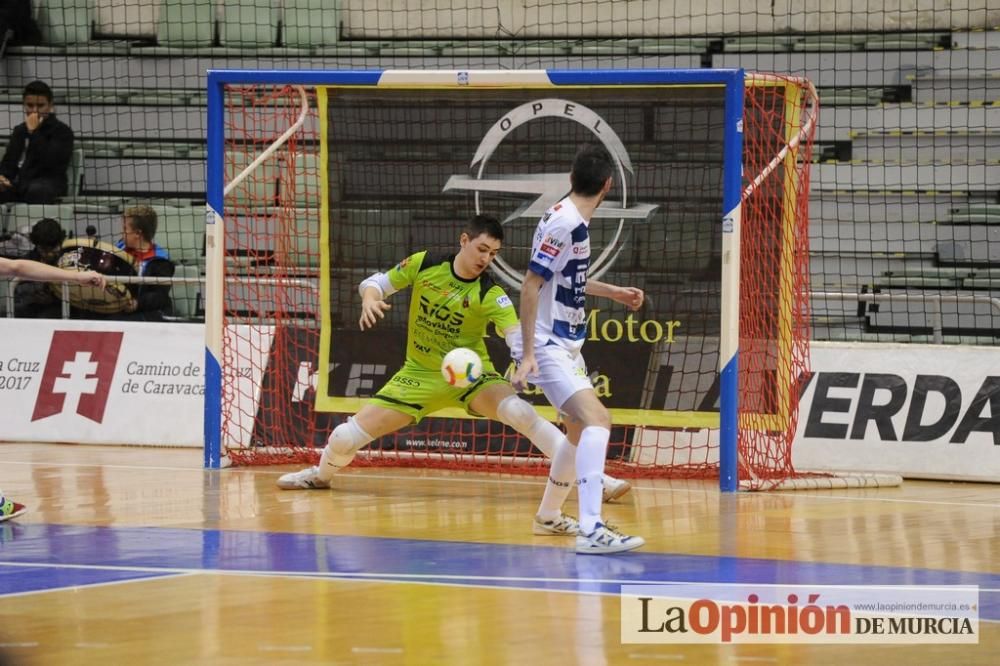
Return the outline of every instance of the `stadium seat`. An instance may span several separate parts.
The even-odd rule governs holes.
[[[295,156],[293,181],[292,185],[293,189],[291,193],[284,191],[279,193],[284,204],[305,205],[316,205],[320,202],[316,175],[319,170],[319,155],[315,153],[300,153]],[[287,187],[287,179],[282,179],[280,185]]]
[[[279,170],[278,160],[273,155],[255,168],[250,175],[231,192],[227,195],[226,206],[238,206],[242,207],[251,206],[268,206],[273,204],[277,195],[278,176]],[[243,151],[227,152],[225,169],[226,175],[226,183],[230,182],[248,166],[253,162],[257,155]]]
[[[173,305],[174,318],[182,320],[190,320],[197,316],[204,283],[182,282],[176,282],[171,287],[171,298]],[[198,266],[181,264],[177,266],[174,276],[176,278],[201,278],[201,272]]]
[[[168,250],[171,258],[176,264],[193,265],[199,266],[204,264],[205,208],[196,206],[182,207],[154,205],[153,209],[157,212],[158,222],[156,242]]]
[[[84,158],[84,152],[82,147],[76,146],[73,151],[70,164],[67,170],[67,176],[68,188],[65,196],[74,197],[79,195],[82,185]]]
[[[215,38],[215,7],[212,0],[162,0],[160,6],[160,14],[157,26],[157,39],[160,46],[175,47],[207,47],[213,45]]]
[[[335,5],[324,0],[284,0],[283,42],[286,47],[307,48],[331,46],[337,43],[339,27],[338,22],[339,14]]]
[[[281,11],[277,3],[273,3],[268,0],[224,0],[222,4],[222,16],[220,24],[220,41],[223,46],[259,48],[268,48],[276,45],[278,38],[278,26],[281,19]]]
[[[24,227],[30,228],[39,220],[46,217],[56,219],[68,231],[73,229],[74,215],[74,209],[72,205],[64,204],[35,204],[16,203],[7,205],[7,210],[4,216],[4,229],[8,231],[15,231]]]
[[[42,35],[43,43],[50,45],[67,45],[86,44],[91,40],[92,16],[92,0],[41,0],[38,5],[38,25]]]
[[[291,236],[294,243],[290,259],[292,264],[299,267],[319,268],[321,254],[319,241],[320,233],[320,208],[300,208],[292,211],[291,218],[296,226],[297,232]]]

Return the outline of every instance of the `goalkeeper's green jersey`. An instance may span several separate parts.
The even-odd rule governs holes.
[[[438,258],[431,257],[425,250],[406,258],[390,270],[387,275],[394,289],[401,290],[408,286],[412,287],[409,314],[406,359],[428,369],[439,370],[445,354],[457,347],[467,347],[477,352],[484,361],[484,371],[493,371],[484,341],[490,323],[494,324],[499,334],[519,322],[511,300],[502,288],[486,273],[470,280],[456,276],[453,267],[454,255]]]

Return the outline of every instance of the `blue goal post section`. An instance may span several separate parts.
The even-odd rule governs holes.
[[[714,189],[716,260],[710,264],[718,276],[712,337],[717,364],[711,389],[682,418],[651,406],[610,404],[614,422],[678,431],[697,426],[718,429],[718,479],[722,491],[738,490],[740,464],[737,443],[741,419],[739,411],[741,200],[744,195],[743,126],[746,80],[743,69],[700,69],[696,70],[298,71],[213,70],[208,73],[207,171],[205,465],[213,469],[228,464],[224,425],[228,406],[224,382],[237,380],[226,366],[224,339],[231,323],[225,303],[226,283],[240,278],[227,275],[226,225],[230,223],[227,193],[268,159],[297,128],[266,128],[255,147],[260,153],[237,173],[227,161],[227,133],[232,125],[226,99],[229,90],[248,87],[289,87],[300,91],[303,111],[310,106],[319,122],[318,163],[322,195],[319,278],[322,328],[315,368],[330,368],[339,361],[331,353],[331,315],[331,276],[338,268],[330,263],[329,199],[343,194],[329,171],[340,157],[330,154],[345,126],[354,121],[376,125],[383,109],[400,109],[402,99],[419,108],[425,99],[453,105],[464,100],[481,111],[490,130],[477,138],[479,155],[462,154],[461,159],[473,165],[465,174],[450,175],[438,190],[464,191],[470,213],[505,200],[507,208],[498,215],[506,224],[517,218],[522,227],[568,192],[568,178],[562,187],[553,184],[551,171],[569,171],[569,163],[560,155],[547,173],[496,172],[502,153],[516,160],[532,150],[534,117],[573,121],[574,130],[563,135],[566,142],[602,142],[617,161],[616,191],[601,208],[612,229],[592,255],[592,271],[608,268],[623,252],[638,256],[640,250],[623,246],[627,226],[648,217],[663,202],[643,200],[628,188],[636,179],[629,151],[649,151],[638,126],[629,133],[616,134],[615,119],[629,106],[644,111],[647,133],[658,130],[658,98],[681,99],[699,115],[691,100],[704,96],[721,110],[712,141],[719,164],[705,165],[706,180],[697,187]],[[331,386],[327,371],[317,373],[315,410],[352,413],[361,401]],[[523,247],[508,255],[505,244],[504,260],[493,266],[498,281],[514,296],[518,277],[525,270]],[[596,357],[638,377],[642,374],[631,357],[616,358],[613,336],[584,346],[584,357],[592,346]],[[669,161],[642,177],[658,179],[666,201],[685,188],[684,182],[670,177]],[[589,325],[621,336],[623,322],[599,321],[597,312]],[[647,327],[634,326],[636,336],[666,330],[659,321]],[[508,147],[497,148],[517,126],[524,134]],[[344,338],[347,353],[356,354],[363,343]],[[686,137],[686,150],[697,152],[699,137]],[[434,115],[424,109],[412,112],[424,123]],[[456,219],[449,238],[454,245],[462,219]],[[543,414],[552,417],[541,400],[534,400]],[[688,242],[679,229],[676,244]],[[647,253],[639,263],[657,260]],[[369,105],[358,111],[359,98]],[[669,307],[653,300],[651,307]]]

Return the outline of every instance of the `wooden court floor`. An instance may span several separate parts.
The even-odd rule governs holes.
[[[531,520],[543,487],[538,477],[384,469],[348,470],[331,491],[280,492],[273,482],[287,467],[203,471],[200,451],[45,444],[0,444],[0,488],[31,510],[19,520],[0,525],[0,664],[585,664],[1000,664],[1000,491],[991,485],[909,481],[900,488],[721,495],[713,483],[640,480],[631,494],[606,508],[606,519],[648,539],[642,551],[614,556],[575,556],[568,539],[531,536]],[[967,584],[980,586],[981,632],[979,645],[753,645],[621,644],[621,584],[678,581],[842,585]]]

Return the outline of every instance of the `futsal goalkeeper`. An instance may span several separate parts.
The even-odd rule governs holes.
[[[519,330],[515,308],[504,290],[490,278],[487,269],[500,250],[505,232],[495,217],[477,215],[461,231],[458,254],[436,259],[423,250],[406,258],[388,272],[374,274],[361,282],[362,310],[359,324],[362,331],[374,327],[392,306],[385,299],[401,289],[412,287],[410,302],[405,364],[359,411],[334,429],[322,454],[319,465],[281,476],[277,483],[282,490],[327,488],[336,472],[351,463],[358,450],[378,438],[419,421],[430,413],[448,407],[460,407],[471,413],[506,424],[524,436],[549,457],[557,456],[561,448],[571,446],[560,429],[539,416],[533,407],[515,394],[509,382],[497,373],[488,356],[484,338],[491,323],[504,335]],[[561,512],[562,501],[576,479],[571,468],[568,474],[550,476],[533,528],[534,534],[577,535],[578,521]],[[483,362],[482,378],[471,386],[460,388],[449,385],[440,373],[443,356],[457,346],[476,350]],[[619,497],[630,488],[628,482],[608,477],[604,481],[606,498]]]

